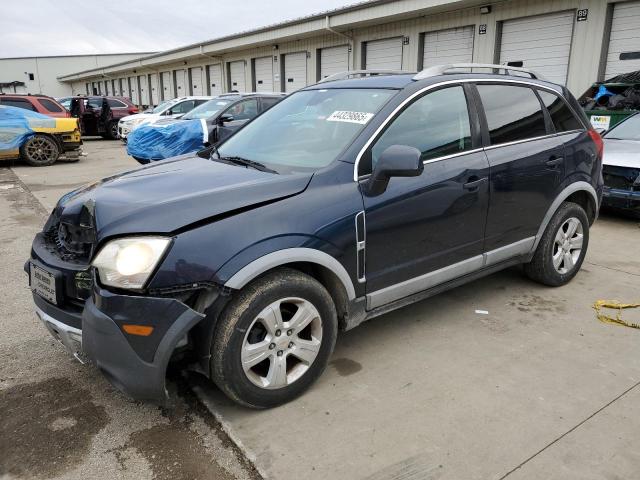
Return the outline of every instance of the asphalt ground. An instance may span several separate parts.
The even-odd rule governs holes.
[[[580,273],[568,286],[552,289],[530,282],[515,267],[380,317],[340,335],[331,363],[317,384],[295,402],[267,411],[252,411],[235,406],[198,374],[171,373],[169,385],[177,401],[168,411],[129,400],[108,384],[94,368],[76,363],[36,320],[23,267],[32,238],[61,194],[77,186],[137,166],[118,142],[97,140],[85,143],[86,156],[77,163],[38,168],[17,165],[0,171],[0,245],[6,294],[0,302],[0,475],[10,478],[228,478],[413,480],[418,479],[631,479],[640,477],[640,330],[598,322],[592,305],[599,299],[640,303],[639,222],[606,213],[593,225],[587,258]],[[629,309],[623,316],[638,323],[639,312]]]

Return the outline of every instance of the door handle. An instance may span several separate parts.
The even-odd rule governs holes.
[[[559,165],[564,161],[564,157],[560,156],[552,156],[552,157],[544,163],[550,168],[554,168]]]
[[[484,177],[480,178],[476,176],[471,176],[467,182],[463,184],[463,188],[467,190],[473,191],[477,190],[480,185],[487,180],[487,177]]]

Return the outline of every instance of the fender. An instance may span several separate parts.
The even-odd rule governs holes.
[[[536,249],[552,217],[564,201],[572,194],[579,191],[585,191],[590,194],[596,206],[596,219],[597,217],[599,205],[598,196],[593,186],[587,182],[583,181],[578,181],[569,185],[562,190],[555,199],[549,208],[542,221],[536,236],[531,252],[535,252]]]
[[[263,273],[271,269],[288,263],[299,262],[307,262],[317,264],[329,269],[339,278],[345,289],[349,300],[355,300],[355,288],[347,271],[335,258],[324,252],[310,248],[287,248],[270,253],[255,260],[244,267],[236,273],[223,286],[236,290],[243,288],[249,282]]]

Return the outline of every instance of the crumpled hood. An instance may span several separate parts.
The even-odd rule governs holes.
[[[71,192],[63,196],[56,207],[56,213],[62,222],[85,227],[89,221],[95,225],[98,241],[110,236],[137,233],[170,233],[195,223],[210,220],[237,210],[295,195],[305,190],[313,174],[279,175],[205,159],[193,154],[187,154],[108,178]]]
[[[605,136],[604,141],[604,151],[603,164],[605,165],[634,168],[640,168],[640,141],[628,140],[607,140]]]

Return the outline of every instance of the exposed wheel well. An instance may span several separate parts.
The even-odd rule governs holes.
[[[572,193],[565,201],[576,203],[581,206],[585,211],[589,220],[589,224],[592,225],[596,217],[597,205],[596,207],[595,202],[591,194],[583,190]]]

